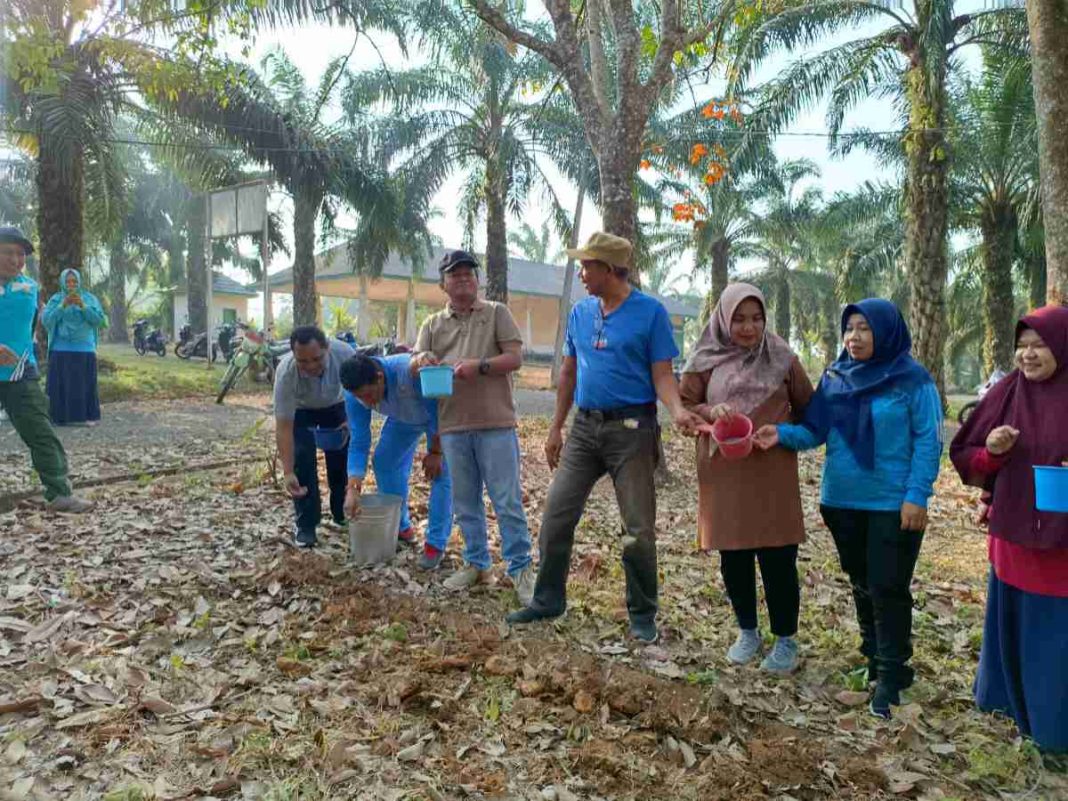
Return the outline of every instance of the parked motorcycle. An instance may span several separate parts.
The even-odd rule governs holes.
[[[977,388],[977,399],[966,404],[962,407],[958,413],[957,418],[959,424],[964,425],[968,418],[974,411],[985,396],[991,389],[1008,374],[1000,369],[996,369],[984,383]]]
[[[181,327],[178,334],[178,340],[174,349],[175,355],[182,359],[187,360],[193,357],[207,358],[207,351],[208,335],[206,331],[194,335],[191,324],[186,324]],[[211,361],[215,361],[219,354],[219,349],[217,343],[212,343]]]
[[[226,395],[246,372],[250,370],[254,376],[273,383],[275,371],[279,361],[290,350],[289,343],[276,343],[269,341],[263,332],[242,323],[237,323],[237,327],[243,330],[244,334],[229,363],[220,383],[220,389],[215,402],[221,405]]]
[[[236,323],[225,323],[220,326],[217,337],[217,345],[224,361],[229,362],[237,348],[240,344],[241,338],[238,334],[238,327]]]
[[[134,323],[133,330],[133,346],[138,355],[144,356],[146,352],[152,351],[162,358],[166,355],[166,336],[157,328],[149,329],[149,320],[141,319]]]
[[[335,338],[350,345],[359,354],[370,356],[380,356],[411,352],[411,348],[404,344],[398,343],[392,337],[381,343],[375,343],[363,345],[358,344],[356,337],[349,331],[335,333]]]

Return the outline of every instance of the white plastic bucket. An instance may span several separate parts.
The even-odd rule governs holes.
[[[377,563],[388,561],[395,555],[401,514],[401,496],[385,494],[365,494],[360,497],[360,513],[357,518],[349,522],[349,558],[354,564],[361,565]]]

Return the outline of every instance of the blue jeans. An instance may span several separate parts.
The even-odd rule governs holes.
[[[518,438],[514,427],[449,433],[441,436],[443,451],[452,473],[454,506],[457,520],[465,541],[464,561],[478,569],[487,569],[491,566],[483,492],[484,486],[497,516],[501,540],[501,553],[511,576],[531,564],[531,542],[522,500],[520,477],[520,456]]]
[[[408,504],[409,481],[418,442],[427,432],[426,425],[414,425],[402,422],[394,418],[388,418],[383,426],[379,440],[374,452],[373,463],[377,486],[380,492],[399,496],[403,498],[400,526],[401,531],[411,527]],[[428,508],[428,525],[425,542],[440,550],[444,550],[451,534],[453,514],[452,505],[452,484],[447,460],[444,460],[441,474],[432,482]]]
[[[313,535],[321,520],[322,510],[317,464],[317,446],[313,432],[314,427],[336,428],[346,421],[344,404],[340,403],[335,406],[319,409],[297,409],[294,419],[294,472],[302,486],[309,490],[304,497],[294,499],[297,531]],[[330,509],[334,521],[342,525],[345,521],[344,500],[347,484],[347,449],[342,448],[324,452],[329,492]]]

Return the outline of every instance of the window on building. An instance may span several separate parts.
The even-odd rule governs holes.
[[[236,323],[238,318],[236,309],[232,308],[224,308],[222,311],[222,319],[224,324],[231,324]]]

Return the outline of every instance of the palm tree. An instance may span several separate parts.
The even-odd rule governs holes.
[[[181,93],[171,102],[169,111],[213,134],[239,145],[250,158],[269,166],[275,179],[286,188],[293,200],[293,241],[294,323],[313,324],[319,315],[314,258],[316,224],[331,198],[341,199],[361,214],[360,252],[380,269],[401,231],[419,233],[429,251],[429,236],[416,204],[405,204],[399,188],[370,160],[361,131],[324,120],[345,68],[346,58],[332,60],[313,91],[292,61],[279,50],[268,53],[261,62],[262,75],[243,67],[239,81],[229,81],[222,96],[200,93]],[[198,208],[195,216],[202,221],[203,208]],[[192,219],[191,233],[199,219]]]
[[[184,92],[218,93],[225,70],[211,69],[219,31],[247,36],[252,26],[284,24],[313,18],[360,28],[396,29],[392,4],[384,0],[353,0],[324,6],[304,0],[273,0],[269,3],[229,0],[220,3],[174,4],[135,0],[112,0],[103,4],[66,0],[9,0],[0,19],[0,93],[19,147],[35,155],[37,166],[39,252],[43,292],[56,292],[61,268],[85,261],[85,232],[106,229],[117,217],[111,205],[122,200],[123,181],[115,157],[116,124],[121,112],[140,113],[145,102]],[[196,54],[196,68],[188,69],[172,51],[152,44],[160,37],[181,43],[182,52]]]
[[[1015,307],[1013,285],[1013,271],[1021,218],[1033,213],[1039,207],[1037,141],[1037,130],[1029,66],[1026,61],[989,58],[979,81],[963,79],[955,94],[954,135],[951,142],[957,155],[951,179],[955,205],[962,225],[980,230],[984,334],[983,353],[985,372],[1011,369],[1014,356]]]
[[[424,45],[433,58],[427,66],[402,72],[370,71],[350,78],[344,90],[344,106],[351,122],[361,124],[368,107],[384,103],[388,108],[377,135],[386,159],[419,184],[421,193],[432,197],[456,170],[464,173],[463,187],[455,205],[465,223],[465,240],[470,245],[475,225],[484,209],[486,226],[486,296],[492,300],[507,301],[507,215],[521,215],[532,187],[539,184],[551,193],[551,185],[534,154],[535,119],[539,107],[526,99],[549,75],[544,61],[533,52],[517,57],[513,44],[453,3],[436,4],[432,17],[418,19]]]
[[[812,186],[802,187],[804,180],[819,177],[819,169],[810,161],[801,159],[783,162],[761,179],[757,190],[764,198],[763,206],[752,225],[753,242],[750,252],[765,262],[766,268],[754,278],[768,293],[773,312],[773,325],[776,332],[789,342],[793,317],[792,298],[794,291],[812,291],[803,277],[795,276],[795,270],[808,258],[812,245],[811,234],[819,219],[822,197],[820,190]]]
[[[552,249],[553,235],[549,220],[544,220],[538,230],[523,220],[519,224],[518,230],[509,232],[508,237],[509,245],[529,260],[541,263],[550,263],[554,264],[564,259],[565,255],[561,248]]]
[[[914,0],[901,4],[878,3],[865,0],[802,0],[770,13],[739,33],[736,78],[743,80],[778,47],[797,52],[818,45],[827,37],[861,23],[884,21],[887,25],[872,35],[840,44],[810,58],[798,60],[766,86],[761,109],[749,119],[754,130],[781,130],[797,113],[829,95],[827,123],[833,137],[839,135],[846,112],[862,99],[874,96],[896,102],[907,116],[904,138],[906,157],[906,271],[909,281],[914,352],[942,385],[949,208],[949,171],[951,151],[945,132],[948,106],[947,81],[963,47],[974,43],[1001,44],[1019,51],[1027,36],[1024,9],[1006,7],[974,14],[956,14],[957,0]]]

